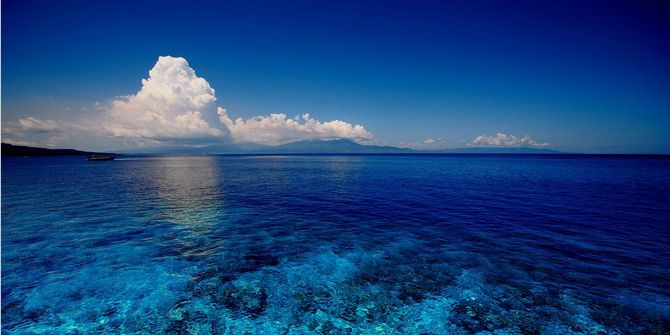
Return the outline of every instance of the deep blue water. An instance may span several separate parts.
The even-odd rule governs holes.
[[[174,333],[181,334],[529,334],[670,334],[670,158],[611,156],[525,156],[449,155],[445,156],[394,156],[174,157],[128,158],[110,162],[88,162],[81,158],[2,158],[2,321],[4,334]]]

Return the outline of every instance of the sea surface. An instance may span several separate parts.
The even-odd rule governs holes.
[[[585,334],[670,334],[670,158],[647,156],[521,155],[491,155],[325,156],[220,156],[130,157],[104,162],[89,162],[80,157],[48,158],[2,158],[2,334]]]

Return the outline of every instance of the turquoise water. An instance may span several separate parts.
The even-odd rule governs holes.
[[[664,157],[447,155],[443,156],[216,156],[124,158],[109,162],[88,162],[80,158],[2,158],[2,332],[8,334],[112,334],[120,333],[233,334],[670,334],[670,159]]]

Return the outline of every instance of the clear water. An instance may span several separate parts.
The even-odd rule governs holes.
[[[111,162],[88,162],[80,158],[2,158],[2,331],[7,334],[175,333],[182,334],[662,334],[670,334],[670,158],[658,157],[568,156],[450,156],[169,157],[121,159]]]

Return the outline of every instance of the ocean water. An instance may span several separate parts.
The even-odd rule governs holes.
[[[670,334],[670,158],[619,156],[553,156],[446,155],[442,156],[216,156],[123,158],[109,162],[88,162],[81,158],[2,158],[2,334],[586,334]]]

